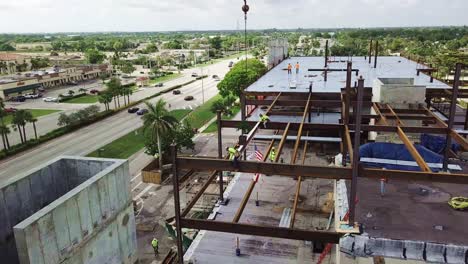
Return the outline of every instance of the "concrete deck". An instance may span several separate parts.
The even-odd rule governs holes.
[[[313,82],[313,92],[340,92],[340,88],[345,87],[346,73],[346,62],[349,57],[331,57],[328,66],[329,69],[345,69],[341,72],[328,72],[327,81],[325,82],[321,71],[307,71],[311,68],[324,69],[324,57],[294,57],[285,60],[275,67],[246,89],[246,91],[273,92],[304,92],[308,91],[310,82]],[[352,74],[352,86],[360,75],[365,79],[365,86],[370,87],[376,78],[415,78],[414,85],[424,85],[428,88],[449,88],[451,87],[435,79],[433,83],[430,83],[430,77],[421,72],[419,76],[415,75],[417,67],[421,68],[425,67],[403,57],[389,56],[378,57],[377,68],[373,68],[374,57],[371,64],[363,57],[352,57],[353,69],[359,69],[359,75]],[[293,67],[293,73],[288,76],[286,68],[289,62]],[[300,65],[300,70],[298,74],[295,73],[294,65],[297,61]],[[296,86],[295,90],[290,88],[291,85]]]

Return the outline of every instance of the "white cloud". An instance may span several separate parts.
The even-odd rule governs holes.
[[[226,0],[68,0],[64,1],[50,0],[16,0],[0,4],[0,32],[29,32],[114,31],[155,31],[178,30],[235,29],[237,20],[243,28],[242,1]],[[447,25],[468,25],[468,17],[465,13],[468,8],[468,1],[463,0],[328,0],[247,0],[251,10],[248,15],[248,28],[292,28],[357,27]]]

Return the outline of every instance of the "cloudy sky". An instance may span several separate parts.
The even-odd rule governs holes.
[[[243,24],[242,0],[0,0],[0,32],[64,32],[127,31],[162,31],[181,30],[236,29],[237,20],[242,29]],[[252,29],[277,28],[369,27],[457,25],[468,25],[468,0],[248,0],[250,7],[248,27]]]

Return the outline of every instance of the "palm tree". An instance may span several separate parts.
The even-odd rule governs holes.
[[[3,145],[5,150],[8,150],[10,147],[8,136],[9,133],[11,133],[11,131],[9,127],[5,125],[1,124],[0,127],[0,133],[2,136]]]
[[[19,132],[21,141],[23,144],[26,140],[25,128],[26,123],[25,116],[27,112],[27,111],[22,109],[15,112],[12,119],[12,124],[16,126],[15,129],[16,130]],[[23,130],[20,129],[23,128]]]
[[[162,168],[163,164],[162,160],[161,137],[166,133],[171,133],[174,127],[178,122],[176,118],[170,115],[166,107],[166,103],[163,99],[159,99],[154,105],[147,101],[145,103],[149,112],[142,117],[144,124],[144,130],[149,130],[151,134],[152,141],[156,140],[157,145],[158,149],[159,167],[162,173]]]
[[[77,91],[83,94],[85,94],[87,90],[85,88],[81,88]]]
[[[101,103],[105,105],[106,112],[110,110],[110,106],[109,105],[112,101],[113,97],[111,93],[107,91],[100,94],[99,95],[98,99],[99,103]]]
[[[119,108],[120,106],[120,102],[119,98],[121,91],[120,93],[121,88],[121,84],[120,80],[114,77],[107,83],[108,90],[112,95],[114,99],[114,104],[115,108],[117,108],[117,103]]]
[[[39,120],[33,116],[31,112],[26,112],[25,119],[25,121],[33,124],[33,127],[36,141],[38,139],[36,126],[36,122]]]

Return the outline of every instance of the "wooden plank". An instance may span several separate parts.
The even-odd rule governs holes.
[[[352,164],[353,156],[353,150],[352,143],[350,135],[350,133],[348,125],[345,125],[344,128],[344,130],[346,142],[347,147],[349,156],[350,156],[350,161]],[[344,156],[343,159],[345,158]]]

